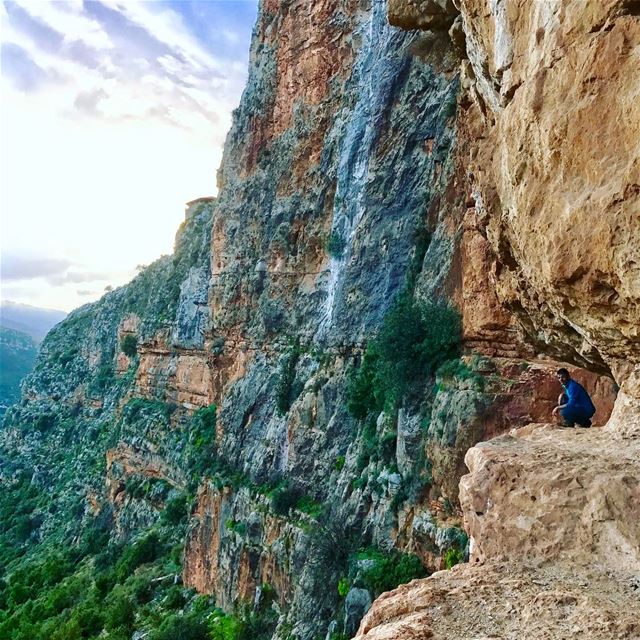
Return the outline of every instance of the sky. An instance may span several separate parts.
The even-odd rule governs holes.
[[[175,233],[184,216],[184,203],[195,198],[216,194],[216,171],[221,159],[224,140],[246,81],[250,38],[257,11],[257,0],[139,1],[130,0],[72,1],[21,0],[0,2],[1,79],[0,108],[0,297],[5,300],[68,311],[100,297],[106,289],[127,283],[140,267],[172,251]]]

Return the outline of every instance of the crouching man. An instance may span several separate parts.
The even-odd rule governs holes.
[[[557,419],[561,419],[565,427],[573,427],[577,424],[578,426],[587,428],[591,426],[591,420],[596,410],[590,397],[584,387],[570,377],[569,371],[565,368],[559,368],[556,373],[557,377],[564,389],[564,393],[560,395],[558,402],[558,406],[554,408],[552,414]]]

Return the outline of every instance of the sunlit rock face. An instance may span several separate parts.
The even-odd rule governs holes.
[[[495,3],[462,1],[460,10],[479,98],[487,108],[487,136],[472,166],[481,201],[476,209],[490,217],[486,233],[505,266],[498,279],[504,298],[516,300],[544,340],[568,344],[582,357],[595,364],[601,359],[623,383],[640,359],[638,300],[640,296],[640,187],[640,108],[638,104],[640,23],[630,3],[615,1],[597,3],[567,2],[534,3],[522,2]]]

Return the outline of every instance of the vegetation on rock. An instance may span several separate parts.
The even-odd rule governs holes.
[[[432,375],[441,364],[459,353],[461,338],[461,323],[459,313],[450,305],[440,302],[421,304],[406,294],[399,299],[386,316],[376,338],[369,342],[359,367],[353,373],[349,384],[347,404],[350,414],[359,419],[363,419],[370,413],[378,413],[385,408],[396,408],[403,399],[422,384],[428,375]]]

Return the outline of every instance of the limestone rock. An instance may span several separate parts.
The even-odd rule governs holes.
[[[458,565],[451,570],[438,572],[427,579],[414,581],[379,597],[361,623],[356,639],[377,640],[457,640],[461,639],[506,640],[531,637],[547,640],[558,640],[570,638],[588,638],[592,640],[610,640],[614,638],[634,640],[640,636],[640,603],[637,592],[626,575],[616,574],[611,578],[590,569],[578,570],[567,564],[543,567],[529,566],[510,562],[502,564],[491,562],[480,566]]]
[[[614,428],[564,429],[546,425],[531,425],[470,449],[466,457],[471,473],[463,478],[460,486],[465,525],[471,537],[470,563],[403,586],[378,598],[362,623],[356,638],[379,639],[437,638],[443,640],[464,637],[518,638],[529,636],[552,639],[571,637],[608,638],[637,638],[640,634],[640,602],[633,584],[640,571],[640,442],[621,439]]]
[[[640,22],[628,2],[613,0],[586,5],[578,2],[548,2],[461,0],[460,6],[479,107],[485,110],[485,131],[472,154],[471,167],[478,196],[475,207],[478,217],[487,219],[486,235],[497,257],[496,276],[498,294],[528,328],[531,338],[563,350],[578,362],[590,362],[592,367],[608,366],[623,388],[640,356],[638,301],[640,294],[640,268],[637,257],[640,240],[640,124],[639,93],[640,81]]]
[[[407,29],[449,29],[458,13],[453,0],[390,0],[388,11],[390,24]]]
[[[465,524],[471,538],[471,563],[489,558],[516,561],[523,559],[554,560],[586,565],[597,565],[603,569],[640,571],[640,441],[621,441],[614,437],[610,429],[571,429],[533,425],[471,448],[465,459],[471,473],[462,479],[460,487],[461,502],[465,516]]]
[[[349,590],[345,599],[345,617],[344,626],[346,635],[351,636],[355,634],[362,619],[371,606],[371,596],[366,589],[357,588],[353,588]]]

